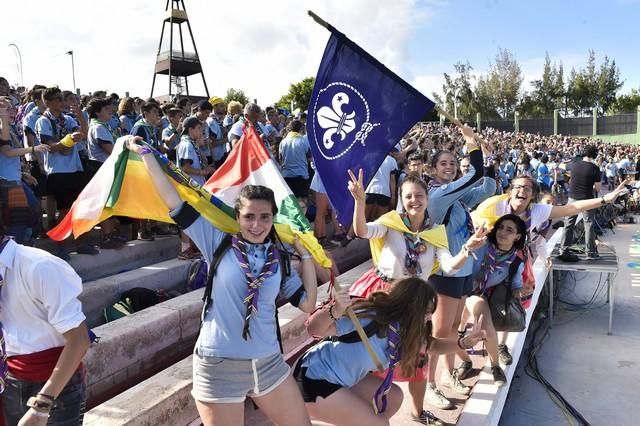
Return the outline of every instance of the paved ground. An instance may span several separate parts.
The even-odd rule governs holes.
[[[567,310],[568,305],[560,304],[549,338],[545,342],[538,356],[539,368],[548,381],[593,425],[637,425],[637,398],[634,393],[640,380],[640,269],[640,242],[634,241],[634,234],[640,240],[640,224],[618,225],[615,236],[609,231],[603,239],[605,243],[614,247],[619,257],[619,266],[613,323],[613,335],[607,335],[608,319],[608,308],[605,291],[595,295],[594,309],[571,312]],[[541,385],[526,375],[522,358],[499,424],[524,426],[533,425],[564,425],[569,424],[563,413],[551,400]],[[598,287],[600,275],[577,272],[560,284],[560,298],[573,304],[590,300]]]

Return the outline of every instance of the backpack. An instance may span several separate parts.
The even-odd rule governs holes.
[[[227,233],[213,254],[211,265],[207,275],[206,286],[203,298],[203,305],[200,324],[200,329],[202,324],[206,310],[213,301],[212,299],[213,279],[216,273],[221,260],[225,253],[231,248],[232,235]],[[291,275],[291,267],[289,253],[285,250],[278,249],[281,255],[280,257],[281,277],[280,288],[282,288],[287,277]],[[280,347],[281,353],[284,353],[278,317],[278,310],[276,307],[275,311],[276,329],[277,339]]]
[[[104,310],[104,314],[106,322],[109,322],[123,317],[155,305],[159,302],[159,298],[158,293],[154,290],[140,287],[136,287],[122,293],[119,300],[111,306],[106,307]]]
[[[208,267],[206,261],[201,258],[193,261],[189,267],[187,281],[187,291],[192,291],[204,287],[207,283]]]

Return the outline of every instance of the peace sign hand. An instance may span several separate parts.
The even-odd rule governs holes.
[[[348,189],[355,201],[365,202],[365,192],[363,184],[363,170],[359,168],[358,177],[356,178],[352,171],[349,168],[348,172],[350,179],[348,183]]]

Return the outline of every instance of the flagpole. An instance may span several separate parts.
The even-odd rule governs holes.
[[[351,306],[347,308],[346,313],[354,325],[355,330],[363,343],[366,349],[374,363],[379,371],[383,371],[384,369],[377,355],[370,344],[369,339],[352,307]],[[331,277],[333,280],[333,286],[335,287],[336,291],[341,290],[341,285],[335,280],[333,275],[333,271],[331,271]]]
[[[332,29],[330,25],[311,10],[308,10],[308,14],[314,21],[328,30]]]
[[[456,118],[449,113],[445,110],[436,105],[435,108],[438,113],[443,116],[451,122],[457,127],[462,128],[463,126],[459,119]],[[492,150],[489,144],[481,137],[479,133],[474,132],[474,139],[490,151]],[[480,132],[480,129],[477,130]]]

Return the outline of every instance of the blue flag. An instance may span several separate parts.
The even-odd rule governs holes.
[[[363,168],[365,188],[391,150],[417,121],[424,119],[434,106],[433,102],[387,68],[340,32],[329,26],[331,33],[316,77],[307,117],[307,132],[316,168],[327,192],[329,198],[337,213],[339,222],[345,225],[351,223],[354,204],[353,199],[347,188],[349,178],[346,170],[351,169],[357,176],[357,170]]]

